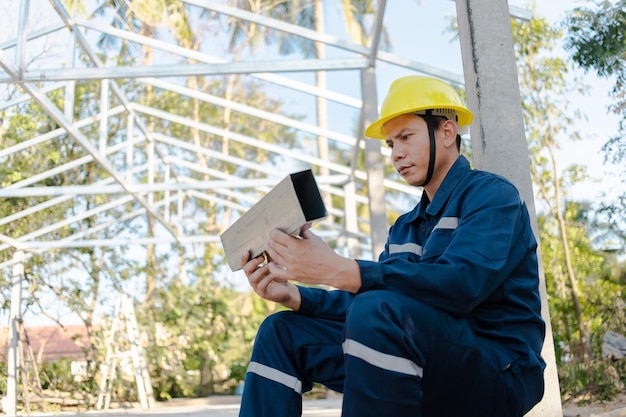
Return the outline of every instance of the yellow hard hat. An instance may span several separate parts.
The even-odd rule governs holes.
[[[388,121],[395,117],[403,114],[420,113],[424,114],[426,110],[431,110],[433,115],[440,115],[456,122],[460,128],[469,126],[473,118],[472,112],[464,105],[459,96],[452,86],[441,80],[424,76],[412,75],[397,79],[392,83],[382,104],[379,118],[365,129],[365,135],[372,138],[387,139],[383,125]]]

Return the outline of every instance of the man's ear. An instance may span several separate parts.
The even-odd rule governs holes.
[[[444,134],[444,142],[446,146],[456,146],[456,139],[458,132],[458,127],[456,123],[450,120],[447,120],[442,124],[441,129]]]

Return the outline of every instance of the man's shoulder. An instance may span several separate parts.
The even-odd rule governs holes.
[[[464,179],[462,187],[456,190],[467,197],[472,196],[480,200],[488,196],[488,200],[493,201],[494,198],[501,200],[520,200],[521,198],[518,188],[508,179],[504,176],[485,170],[473,169],[468,172]]]
[[[483,183],[486,185],[498,186],[516,188],[514,184],[508,179],[502,175],[494,173],[490,171],[478,169],[471,169],[468,173],[468,180],[475,182]]]
[[[472,183],[473,182],[497,184],[499,183],[503,186],[509,186],[514,187],[513,183],[510,180],[503,176],[494,172],[473,167],[465,156],[460,155],[451,170],[450,175],[453,180]]]

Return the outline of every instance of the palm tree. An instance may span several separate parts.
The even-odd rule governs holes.
[[[312,29],[320,33],[325,33],[324,10],[324,0],[279,0],[259,2],[251,2],[244,0],[232,0],[232,6],[255,13],[266,15],[278,20],[302,26],[308,29]],[[231,22],[231,38],[229,43],[231,50],[236,51],[236,57],[246,45],[254,48],[257,36],[262,35],[266,42],[277,41],[279,53],[286,55],[291,54],[297,51],[305,58],[325,59],[325,44],[307,39],[284,34],[277,34],[259,27],[254,23],[236,19]],[[375,3],[371,0],[342,0],[341,4],[345,23],[352,42],[361,45],[368,45],[371,35],[365,18],[376,13]],[[328,119],[327,100],[319,95],[316,99],[316,122],[318,127],[324,129],[328,128]],[[323,160],[330,160],[328,138],[322,135],[317,135],[317,142],[318,157]],[[316,71],[315,76],[316,87],[320,89],[326,89],[327,83],[325,71]],[[383,28],[383,36],[381,42],[383,49],[388,49],[390,45],[389,36]],[[331,207],[332,201],[330,193],[322,193],[325,205]],[[319,167],[318,174],[322,176],[330,175],[327,167]]]

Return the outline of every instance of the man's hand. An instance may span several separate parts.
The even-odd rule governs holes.
[[[296,311],[299,309],[301,301],[300,292],[296,286],[283,279],[278,279],[272,275],[268,264],[263,264],[266,260],[263,255],[250,259],[250,254],[244,253],[241,259],[244,271],[254,292],[262,298],[279,303],[286,307]]]
[[[360,268],[355,260],[342,257],[338,254],[319,237],[306,227],[301,233],[301,237],[296,238],[274,228],[270,233],[266,251],[271,259],[268,265],[271,276],[276,280],[293,281],[310,284],[321,284],[355,293],[361,286]]]

